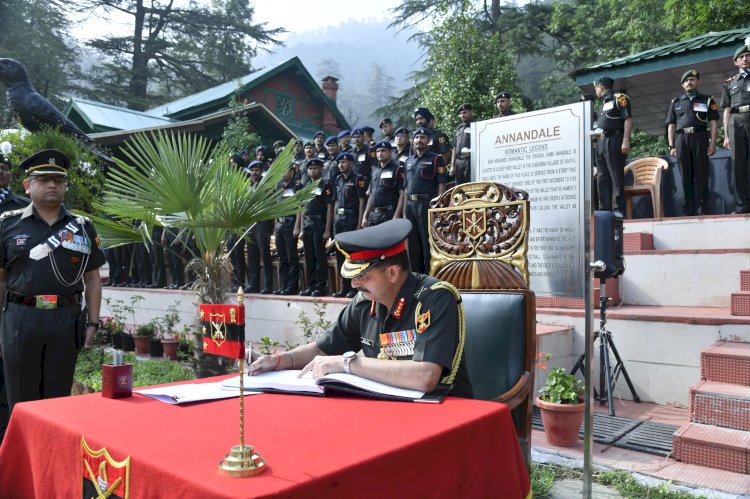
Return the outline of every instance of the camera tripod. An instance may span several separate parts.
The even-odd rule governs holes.
[[[600,365],[599,392],[594,388],[594,398],[599,401],[602,407],[605,403],[605,398],[608,404],[610,416],[615,416],[615,411],[613,403],[613,391],[620,374],[624,376],[635,402],[640,403],[640,399],[631,381],[626,368],[619,354],[612,338],[611,332],[606,329],[606,312],[608,299],[605,287],[606,277],[600,277],[600,329],[594,333],[594,340],[599,339],[600,359]],[[581,355],[571,371],[571,375],[580,369],[585,377],[586,373],[584,366],[584,354]],[[617,361],[612,371],[609,350],[610,348]]]

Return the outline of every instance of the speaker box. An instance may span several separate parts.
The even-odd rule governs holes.
[[[596,278],[607,278],[621,275],[625,269],[625,265],[623,251],[623,218],[617,217],[610,211],[594,211],[594,217],[595,221],[594,226],[594,238],[595,242],[594,255],[594,260],[600,260],[604,262],[606,266],[605,270],[595,272]]]

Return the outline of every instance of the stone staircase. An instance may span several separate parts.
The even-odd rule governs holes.
[[[731,314],[739,316],[750,316],[750,270],[740,271],[740,292],[732,293],[731,296]]]
[[[701,381],[690,388],[690,422],[681,427],[673,436],[673,456],[677,461],[750,475],[750,344],[722,340],[701,351]]]

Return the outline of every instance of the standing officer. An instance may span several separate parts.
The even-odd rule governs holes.
[[[381,140],[385,140],[394,144],[394,133],[393,135],[394,125],[390,118],[384,118],[380,123],[379,127],[382,133],[382,137]]]
[[[724,148],[731,148],[731,154],[735,179],[735,195],[736,207],[735,214],[750,213],[750,201],[748,197],[748,164],[750,160],[750,37],[747,38],[746,44],[735,51],[734,58],[734,63],[739,69],[739,73],[724,83],[721,105],[723,109],[723,123],[725,131]]]
[[[597,186],[599,197],[599,210],[613,211],[616,216],[622,217],[625,210],[624,185],[624,170],[626,157],[630,150],[630,140],[632,128],[632,115],[629,97],[623,93],[614,93],[612,89],[614,82],[611,78],[604,76],[595,80],[594,85],[597,97],[602,100],[602,107],[598,114],[596,125],[602,132],[602,137],[598,140],[597,149]]]
[[[314,155],[320,159],[325,160],[327,153],[324,144],[325,139],[325,135],[323,131],[317,131],[313,138],[314,149]]]
[[[31,204],[25,208],[7,212],[0,219],[0,296],[5,296],[5,307],[0,327],[5,379],[11,412],[18,402],[70,395],[78,349],[90,343],[97,331],[101,298],[101,281],[98,269],[104,264],[104,257],[96,231],[88,219],[70,213],[63,205],[67,184],[68,158],[57,150],[44,150],[26,159],[19,167],[26,170],[27,176],[23,183],[31,198]],[[89,322],[80,310],[84,292]]]
[[[405,168],[406,188],[406,201],[405,214],[413,226],[408,239],[412,272],[429,273],[430,267],[430,256],[428,214],[431,198],[442,195],[445,190],[448,179],[446,168],[442,156],[429,150],[429,131],[425,128],[420,127],[415,130],[413,137],[413,146],[412,155],[407,159]]]
[[[331,136],[326,139],[325,144],[327,151],[327,156],[323,159],[324,163],[323,174],[323,179],[329,182],[333,185],[337,176],[340,174],[336,159],[340,152],[337,137]]]
[[[683,188],[685,197],[684,214],[688,216],[707,214],[709,197],[708,187],[709,165],[708,156],[715,154],[715,145],[719,115],[717,109],[717,105],[713,97],[698,93],[699,72],[691,68],[682,75],[681,84],[686,93],[672,100],[667,116],[669,151],[670,155],[677,157],[682,177]]]
[[[247,264],[249,285],[244,289],[245,293],[271,294],[273,290],[272,260],[270,250],[270,238],[274,228],[274,220],[257,222],[249,231],[250,241],[247,246]],[[250,163],[247,169],[251,177],[251,189],[255,189],[262,179],[263,171],[263,163],[257,160]],[[264,287],[260,290],[261,259],[263,264]]]
[[[428,144],[431,151],[442,156],[445,165],[450,159],[451,148],[448,136],[440,130],[433,128],[434,115],[426,107],[419,107],[414,110],[414,115],[416,127],[423,128],[427,131],[429,138]]]
[[[273,292],[277,295],[296,295],[299,290],[299,256],[297,248],[297,241],[299,236],[300,226],[299,214],[277,218],[275,226],[275,239],[276,247],[279,257],[279,280],[280,288]],[[287,198],[292,196],[303,187],[296,182],[294,165],[292,163],[277,186],[277,190],[281,192],[282,198]]]
[[[323,161],[313,157],[308,163],[308,171],[311,181],[321,180],[318,186],[314,191],[315,196],[305,204],[302,214],[302,235],[306,270],[307,272],[308,288],[299,293],[303,296],[313,296],[317,297],[327,295],[328,265],[325,247],[325,243],[331,236],[333,217],[333,187],[331,183],[321,178]]]
[[[346,129],[341,131],[337,134],[337,138],[339,142],[339,148],[341,152],[348,152],[351,150],[350,141],[350,130]]]
[[[511,110],[512,102],[512,98],[510,93],[506,92],[501,92],[496,95],[496,104],[497,114],[493,117],[496,118],[504,117],[514,115],[517,113]]]
[[[404,127],[400,127],[395,132],[395,144],[392,156],[394,159],[400,166],[405,167],[406,161],[411,154],[410,133],[408,129]]]
[[[463,122],[456,128],[452,160],[453,172],[457,186],[458,185],[471,181],[470,160],[471,137],[470,132],[470,125],[473,120],[472,104],[465,103],[458,107],[457,113]]]
[[[335,216],[334,223],[334,232],[336,236],[345,232],[356,230],[361,228],[362,215],[365,207],[365,197],[367,189],[367,181],[365,177],[354,175],[353,170],[354,156],[349,152],[342,152],[337,157],[338,166],[340,173],[334,183],[334,212]],[[352,289],[351,280],[342,277],[342,286],[340,291],[331,295],[335,297],[354,297],[358,291]],[[336,255],[339,268],[343,263],[345,256],[337,251]]]
[[[369,180],[373,166],[376,162],[375,151],[371,151],[366,139],[363,128],[352,129],[351,136],[354,142],[353,147],[351,151],[354,158],[354,174],[365,177]]]
[[[402,218],[403,214],[404,194],[404,176],[403,169],[392,158],[392,147],[390,142],[383,140],[375,145],[378,164],[372,171],[368,202],[363,215],[362,227],[374,226],[394,218]]]

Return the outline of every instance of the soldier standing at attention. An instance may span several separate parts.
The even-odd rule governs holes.
[[[445,190],[448,179],[446,168],[442,156],[429,150],[428,144],[430,135],[428,129],[420,127],[415,130],[413,137],[413,147],[411,156],[407,159],[405,168],[406,188],[406,197],[405,216],[411,222],[413,226],[408,239],[409,255],[412,272],[429,273],[430,265],[430,257],[428,215],[430,200],[437,196],[442,195]]]
[[[406,161],[411,154],[410,133],[408,129],[404,127],[400,127],[395,132],[395,145],[392,154],[393,159],[401,166],[405,168]]]
[[[324,163],[323,174],[323,179],[329,182],[333,185],[336,178],[340,173],[336,159],[339,154],[339,147],[337,137],[331,135],[325,142],[327,153],[326,157],[323,159]]]
[[[511,110],[512,102],[512,98],[510,93],[506,92],[501,92],[496,95],[496,105],[497,113],[493,118],[497,118],[509,116],[517,114],[517,113]]]
[[[275,226],[275,239],[276,247],[279,257],[279,274],[280,288],[273,292],[277,295],[296,295],[299,290],[299,256],[297,248],[297,241],[299,236],[301,221],[299,214],[277,218]],[[281,192],[282,198],[290,197],[303,187],[295,179],[295,171],[294,164],[291,164],[281,181],[277,186],[277,190]]]
[[[272,260],[270,250],[270,238],[274,228],[274,220],[257,222],[249,231],[250,241],[247,245],[247,262],[249,285],[244,289],[245,293],[271,294],[273,290]],[[247,168],[251,178],[251,189],[255,189],[262,179],[263,171],[263,163],[257,160],[250,163]],[[260,288],[261,259],[263,264],[264,286],[261,290]]]
[[[362,217],[365,206],[365,198],[367,187],[367,181],[365,177],[355,175],[352,170],[354,161],[353,153],[343,152],[337,156],[338,167],[340,172],[334,183],[334,198],[335,202],[334,209],[335,218],[334,223],[334,234],[337,236],[342,233],[360,229]],[[342,286],[340,291],[331,295],[338,298],[345,297],[353,298],[358,291],[352,289],[351,280],[342,277]],[[343,263],[345,256],[337,250],[336,255],[339,268]]]
[[[333,188],[331,183],[322,178],[322,161],[316,158],[308,161],[308,171],[311,181],[321,180],[314,192],[315,196],[305,204],[302,214],[302,235],[308,284],[308,288],[299,293],[303,296],[326,296],[328,292],[328,266],[325,247],[326,240],[330,239],[333,219]]]
[[[739,73],[724,83],[721,105],[723,109],[723,123],[725,131],[724,147],[731,149],[731,154],[735,180],[735,194],[736,208],[733,213],[738,214],[750,213],[750,203],[748,197],[748,164],[750,160],[750,37],[747,37],[744,45],[737,49],[734,55],[734,63],[739,69]]]
[[[598,114],[596,124],[598,128],[602,130],[602,137],[598,140],[596,165],[597,169],[597,186],[599,197],[599,210],[611,211],[617,216],[622,217],[625,210],[624,185],[624,170],[626,157],[630,151],[630,140],[632,128],[632,115],[629,97],[623,93],[614,93],[612,89],[614,82],[611,78],[604,76],[595,80],[594,85],[597,97],[602,100],[602,107]]]
[[[395,218],[402,218],[403,214],[404,194],[404,176],[403,169],[392,158],[392,148],[390,142],[383,140],[375,145],[378,164],[372,171],[368,202],[364,212],[362,223],[363,227],[374,226]]]
[[[325,139],[325,135],[323,131],[317,131],[313,138],[314,150],[314,155],[320,159],[325,160],[327,153],[324,144]]]
[[[350,130],[343,130],[337,134],[337,138],[339,142],[339,150],[342,152],[348,152],[351,150],[350,141]]]
[[[452,162],[455,179],[457,185],[471,181],[471,170],[470,157],[471,141],[470,126],[473,119],[472,104],[465,103],[458,107],[457,111],[462,122],[456,129]]]
[[[415,109],[414,115],[416,127],[423,128],[427,131],[429,138],[428,144],[430,151],[442,156],[445,165],[451,158],[451,148],[449,138],[445,133],[438,129],[433,128],[434,115],[426,108],[420,107]]]
[[[394,124],[390,118],[384,118],[380,123],[379,127],[382,133],[382,137],[381,140],[385,140],[389,142],[394,146],[394,140],[395,138],[393,132],[394,128]]]
[[[714,154],[719,115],[717,109],[717,105],[713,97],[698,93],[699,73],[695,70],[688,70],[683,75],[680,83],[686,93],[672,100],[667,116],[669,151],[670,155],[677,157],[682,177],[683,188],[685,197],[684,214],[688,216],[699,215],[706,215],[708,211],[709,193],[708,189],[709,163],[708,157]]]
[[[370,148],[366,141],[363,128],[352,129],[351,136],[354,142],[353,147],[351,151],[354,158],[354,172],[356,175],[363,176],[369,179],[371,175],[372,167],[376,162],[374,151],[370,152]]]
[[[68,158],[57,150],[45,150],[28,157],[20,166],[28,173],[23,185],[31,197],[31,204],[25,208],[7,212],[0,219],[0,295],[6,299],[0,327],[0,342],[2,346],[5,379],[10,410],[19,402],[70,395],[78,351],[82,346],[90,344],[98,328],[101,293],[101,280],[98,269],[104,264],[104,255],[100,248],[98,235],[88,219],[70,213],[63,205],[67,184]],[[88,320],[82,310],[82,293],[88,310]]]

